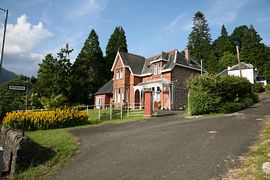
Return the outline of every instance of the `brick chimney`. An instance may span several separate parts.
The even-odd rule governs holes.
[[[185,58],[186,60],[190,60],[190,55],[189,50],[187,45],[184,51],[185,53]]]

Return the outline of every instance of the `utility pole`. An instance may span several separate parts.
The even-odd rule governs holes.
[[[241,63],[240,60],[239,45],[240,44],[239,41],[237,41],[235,42],[236,46],[237,56],[239,67],[240,77],[242,77]]]
[[[0,67],[0,72],[1,74],[3,60],[4,48],[5,40],[6,30],[8,15],[8,9],[6,9],[0,8],[0,10],[4,11],[5,13],[5,17],[4,30],[2,42],[1,54]]]

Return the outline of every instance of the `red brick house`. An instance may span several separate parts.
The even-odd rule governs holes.
[[[152,88],[152,103],[162,109],[178,109],[185,106],[187,103],[187,95],[188,91],[186,85],[186,81],[188,77],[201,73],[201,66],[195,61],[191,59],[187,47],[185,50],[185,56],[176,49],[166,52],[162,52],[154,56],[147,58],[134,54],[123,52],[118,52],[114,61],[111,71],[114,72],[114,78],[101,87],[95,95],[95,104],[99,107],[105,107],[112,103],[117,108],[124,104],[128,104],[130,108],[136,108],[140,109],[144,107],[144,89]]]

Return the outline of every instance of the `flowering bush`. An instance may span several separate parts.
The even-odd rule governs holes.
[[[52,129],[55,128],[60,128],[73,126],[87,124],[88,122],[88,116],[86,112],[81,112],[77,110],[73,109],[56,109],[56,110],[44,112],[13,112],[7,113],[3,120],[3,125],[9,126],[9,127],[17,129],[21,129],[24,127],[25,130]]]

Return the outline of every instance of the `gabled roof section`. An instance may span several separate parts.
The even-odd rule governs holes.
[[[145,58],[141,56],[125,52],[118,52],[113,65],[111,71],[113,70],[116,62],[117,57],[121,57],[120,58],[124,66],[130,69],[131,73],[133,73],[135,75],[140,75],[142,71],[145,62]]]
[[[126,67],[130,67],[131,70],[133,74],[137,74],[137,75],[141,74],[145,61],[145,58],[141,56],[129,53],[123,52],[119,52],[120,55],[122,59],[125,66]]]
[[[109,94],[113,93],[113,79],[110,80],[99,89],[95,94],[96,95],[105,94]]]

